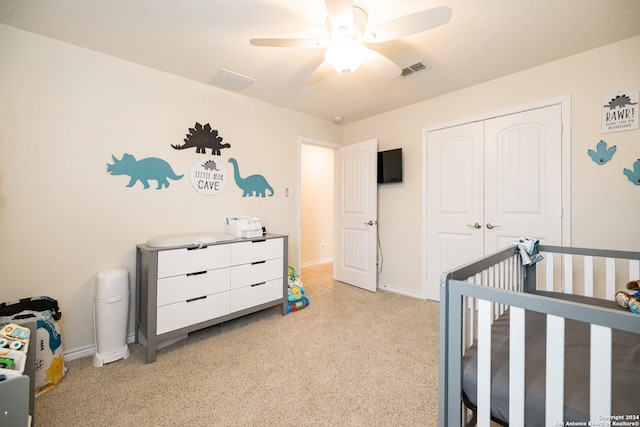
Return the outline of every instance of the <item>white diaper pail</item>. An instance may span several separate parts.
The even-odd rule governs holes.
[[[128,270],[121,268],[111,268],[98,272],[96,279],[95,299],[94,308],[94,325],[96,340],[96,351],[93,362],[93,367],[100,367],[105,364],[129,357],[130,353],[126,341],[129,307],[129,295]]]

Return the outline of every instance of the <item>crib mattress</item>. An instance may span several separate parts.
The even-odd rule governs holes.
[[[589,421],[589,395],[590,327],[587,323],[565,319],[565,391],[565,420],[557,421]],[[544,426],[546,330],[546,315],[526,310],[525,317],[525,390],[525,426]],[[638,414],[639,403],[638,394],[640,387],[640,335],[612,329],[612,414],[601,415],[617,415]],[[507,311],[492,324],[491,415],[494,420],[507,424],[509,417],[509,366],[509,312]],[[474,343],[463,358],[462,374],[464,399],[468,406],[474,409],[477,401],[477,349]],[[623,310],[614,302],[572,295],[558,294],[553,293],[553,297],[588,303]],[[535,292],[548,296],[552,293]]]

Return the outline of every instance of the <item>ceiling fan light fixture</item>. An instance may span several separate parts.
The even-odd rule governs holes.
[[[364,61],[367,55],[367,49],[361,44],[356,41],[347,39],[345,40],[340,40],[332,44],[325,53],[325,60],[338,72],[345,75],[349,75],[358,68]]]

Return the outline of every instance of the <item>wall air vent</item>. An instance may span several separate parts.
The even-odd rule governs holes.
[[[255,82],[255,80],[230,71],[223,69],[221,69],[212,80],[210,83],[221,88],[236,92],[240,92],[250,85]]]
[[[427,66],[423,63],[422,62],[418,62],[416,63],[408,66],[402,69],[401,77],[406,77],[414,74],[420,71],[425,70],[430,68],[432,67]]]

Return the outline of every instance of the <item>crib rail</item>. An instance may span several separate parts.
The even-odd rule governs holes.
[[[616,291],[616,285],[626,281],[637,280],[640,276],[640,263],[637,252],[610,250],[598,250],[582,248],[571,248],[543,245],[539,247],[545,258],[544,265],[544,281],[539,282],[544,284],[544,289],[548,291],[559,291],[571,294],[579,294],[591,297],[597,297],[609,300],[614,300]],[[528,275],[529,283],[528,290],[531,290],[536,282],[536,269],[531,268]],[[594,284],[602,280],[605,284],[603,295],[596,295],[594,291]],[[576,282],[574,276],[582,272],[582,277],[576,283],[582,285],[579,289],[573,289]],[[580,262],[584,265],[581,272],[575,264]],[[561,271],[561,279],[558,280],[558,271]],[[625,277],[625,267],[628,273]],[[621,265],[620,260],[626,261]],[[598,265],[599,260],[603,265]]]
[[[508,307],[510,311],[509,410],[511,426],[524,425],[524,312],[530,309],[547,315],[547,355],[545,411],[548,426],[563,420],[564,402],[563,390],[564,366],[564,319],[571,319],[591,324],[590,414],[611,414],[611,369],[605,369],[611,366],[611,329],[619,329],[640,334],[640,322],[637,314],[532,294],[535,290],[549,290],[571,293],[575,292],[574,262],[577,256],[583,265],[580,290],[585,296],[594,296],[593,282],[603,273],[607,281],[606,299],[614,299],[617,260],[627,260],[628,277],[632,280],[640,277],[640,253],[545,246],[539,246],[546,260],[538,266],[522,267],[516,247],[509,247],[447,273],[441,277],[440,324],[440,385],[439,426],[462,426],[465,411],[462,402],[462,357],[466,349],[477,339],[478,376],[477,425],[490,426],[491,350],[491,323]],[[600,259],[604,259],[604,267],[600,266]],[[559,284],[556,278],[559,274],[562,278]]]

